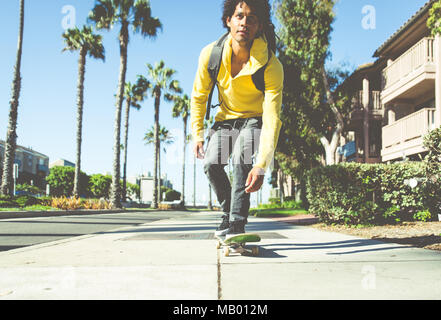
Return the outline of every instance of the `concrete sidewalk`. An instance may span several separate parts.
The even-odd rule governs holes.
[[[169,300],[264,299],[278,300],[291,299],[441,299],[441,256],[439,252],[370,240],[335,233],[325,232],[307,226],[295,226],[270,219],[251,218],[247,227],[247,232],[258,232],[262,237],[260,257],[248,257],[237,255],[226,257],[218,250],[212,234],[219,221],[219,213],[200,212],[180,218],[166,220],[43,244],[0,253],[0,300],[13,299],[165,299]]]

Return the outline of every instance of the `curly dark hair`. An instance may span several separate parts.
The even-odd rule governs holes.
[[[274,26],[271,20],[271,7],[268,0],[225,0],[223,6],[223,10],[222,21],[225,28],[230,29],[227,25],[227,18],[231,18],[235,11],[238,4],[244,2],[249,6],[255,10],[256,15],[263,27],[263,32],[268,42],[270,49],[275,52],[276,50],[276,42],[275,35]]]

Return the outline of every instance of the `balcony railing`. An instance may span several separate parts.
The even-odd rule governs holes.
[[[381,92],[379,91],[370,91],[369,94],[369,102],[368,106],[369,110],[382,110],[381,99]],[[355,109],[363,109],[363,92],[361,89],[355,97],[355,106],[354,104]]]
[[[381,96],[381,92],[379,91],[371,91],[370,94],[370,102],[369,106],[370,110],[377,111],[382,110],[382,106],[380,96]]]
[[[416,70],[422,66],[430,62],[434,62],[434,38],[426,37],[421,40],[411,48],[398,58],[391,64],[383,70],[383,89],[387,88],[398,82],[399,80],[404,78],[412,72]]]
[[[382,128],[383,150],[398,145],[402,145],[404,149],[406,143],[408,143],[415,139],[423,137],[426,133],[435,128],[435,108],[424,108],[401,119]]]

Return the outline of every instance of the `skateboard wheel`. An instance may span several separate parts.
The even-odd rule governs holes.
[[[230,248],[228,247],[226,247],[224,253],[225,256],[228,257],[230,253]]]
[[[252,249],[252,253],[254,256],[258,256],[259,254],[259,248],[257,247],[253,247]]]

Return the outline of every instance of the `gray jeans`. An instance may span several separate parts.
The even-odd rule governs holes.
[[[245,192],[245,186],[247,177],[253,166],[253,158],[258,148],[262,123],[262,117],[254,117],[254,118],[227,120],[220,122],[216,122],[211,129],[208,140],[208,144],[205,152],[204,167],[204,171],[225,215],[229,215],[230,222],[239,221],[246,223],[249,212],[250,202],[250,194]],[[228,163],[231,156],[232,166],[232,179],[231,183],[224,168]]]

